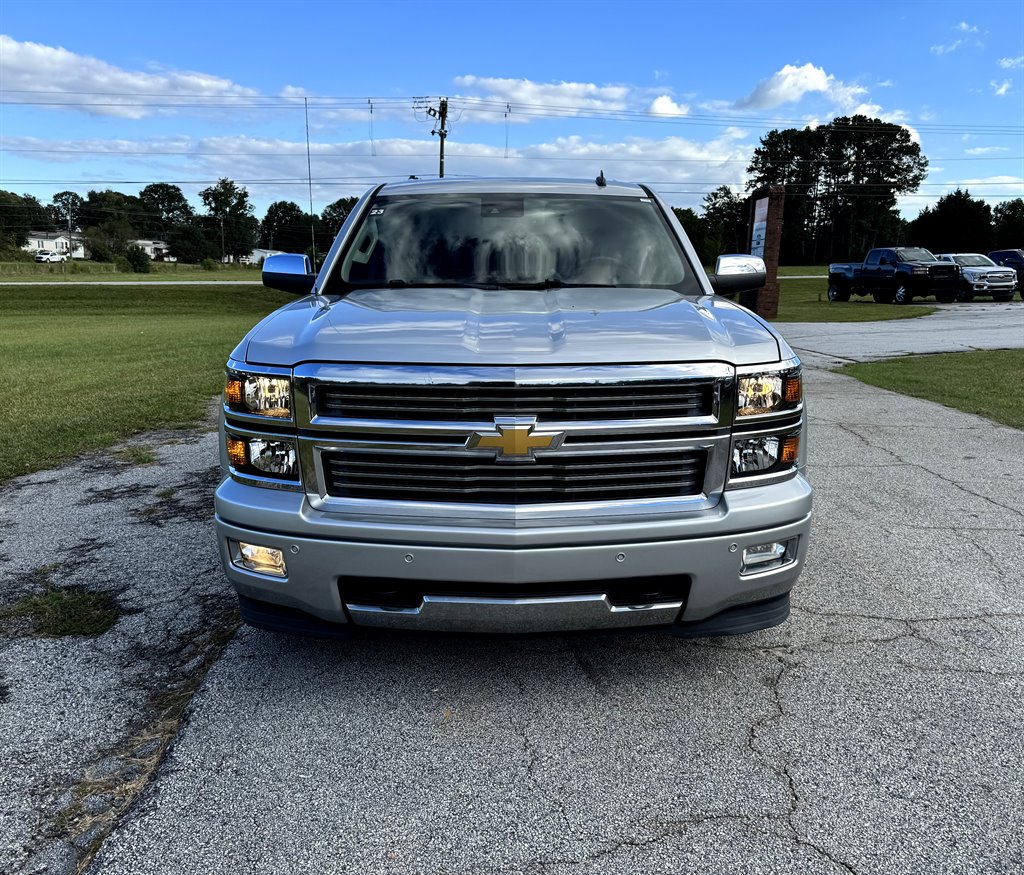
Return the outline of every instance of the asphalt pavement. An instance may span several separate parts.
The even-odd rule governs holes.
[[[71,873],[90,844],[61,825],[70,819],[101,843],[88,875],[163,873],[580,873],[1015,873],[1024,869],[1024,481],[1024,432],[878,389],[824,369],[863,344],[862,357],[876,357],[873,340],[920,353],[967,346],[1024,346],[1024,306],[971,307],[955,326],[947,312],[902,322],[782,327],[805,361],[815,513],[809,557],[786,625],[745,636],[682,642],[655,631],[504,638],[370,634],[328,643],[242,628],[219,653],[165,753],[147,760],[137,745],[151,719],[152,693],[201,670],[213,626],[229,624],[230,589],[219,573],[200,480],[210,477],[215,437],[200,431],[157,446],[156,465],[112,468],[106,454],[0,488],[0,571],[23,590],[37,586],[40,569],[73,583],[114,589],[128,610],[115,628],[98,639],[52,640],[0,635],[0,836],[0,871]],[[141,791],[107,836],[99,790],[107,772],[114,797],[134,781]],[[82,800],[102,811],[93,824],[80,816]]]

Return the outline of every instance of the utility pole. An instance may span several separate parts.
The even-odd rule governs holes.
[[[444,148],[445,142],[448,132],[446,128],[448,105],[447,98],[441,98],[438,110],[430,106],[427,110],[427,115],[438,120],[438,124],[436,128],[431,131],[432,135],[438,135],[440,139],[439,174],[440,179],[444,177]]]

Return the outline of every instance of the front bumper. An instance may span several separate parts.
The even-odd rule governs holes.
[[[687,518],[603,525],[520,529],[416,526],[408,521],[362,523],[334,519],[309,507],[303,494],[260,489],[225,479],[216,493],[217,531],[225,572],[243,599],[276,605],[329,623],[436,631],[532,632],[698,623],[746,605],[775,604],[789,592],[803,568],[811,516],[811,489],[804,477],[798,476],[786,482],[726,493],[716,509]],[[421,596],[416,606],[387,606],[345,597],[345,582],[365,578],[415,584]],[[277,578],[248,571],[232,563],[234,541],[281,549],[287,562],[287,577]],[[744,547],[792,540],[796,542],[784,565],[764,571],[740,573]],[[647,599],[651,579],[679,581],[670,598]],[[786,615],[779,606],[769,613],[779,623]],[[637,603],[623,596],[636,583]]]

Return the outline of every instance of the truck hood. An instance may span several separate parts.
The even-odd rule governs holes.
[[[774,362],[793,354],[777,334],[749,311],[717,296],[689,297],[670,290],[617,288],[580,288],[528,291],[457,288],[360,289],[323,307],[316,298],[304,298],[271,314],[252,330],[233,355],[253,364],[292,366],[305,362],[403,363],[418,364],[597,364],[635,362],[720,361],[738,365]]]

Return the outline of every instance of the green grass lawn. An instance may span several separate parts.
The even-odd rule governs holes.
[[[779,282],[780,294],[778,317],[771,321],[793,322],[859,322],[914,318],[936,312],[933,307],[913,304],[904,306],[889,304],[876,304],[870,297],[854,298],[847,302],[829,302],[826,295],[827,280],[824,274],[821,279],[783,279]]]
[[[53,466],[86,451],[109,446],[134,433],[155,428],[190,426],[204,417],[212,397],[223,388],[223,370],[228,354],[255,322],[293,297],[256,286],[113,287],[64,285],[51,287],[29,286],[0,287],[0,368],[5,401],[0,407],[0,480]]]
[[[913,356],[870,363],[857,363],[844,366],[838,370],[871,385],[939,403],[965,412],[972,413],[1015,428],[1024,429],[1024,396],[1020,390],[1021,376],[1024,371],[1024,350],[1014,349]]]

